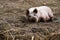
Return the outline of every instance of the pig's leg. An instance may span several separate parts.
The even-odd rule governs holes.
[[[36,18],[36,21],[37,23],[39,18],[37,16],[33,16]]]

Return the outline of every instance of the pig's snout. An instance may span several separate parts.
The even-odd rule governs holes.
[[[30,17],[27,19],[31,22],[36,22],[36,18],[34,17]]]
[[[28,15],[29,18],[32,18],[30,17],[32,16]]]

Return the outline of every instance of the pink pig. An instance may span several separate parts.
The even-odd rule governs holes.
[[[29,8],[26,12],[26,18],[27,16],[28,20],[32,20],[36,22],[40,21],[42,18],[44,22],[47,22],[49,20],[53,20],[54,16],[52,11],[51,8],[50,8],[47,6],[41,6],[39,7],[35,7]]]

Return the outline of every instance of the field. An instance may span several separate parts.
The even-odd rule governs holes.
[[[60,0],[0,0],[0,40],[60,40]],[[56,18],[52,21],[54,22],[45,22],[47,23],[42,22],[36,23],[29,22],[25,19],[24,15],[25,17],[26,9],[33,7],[42,6],[44,6],[42,5],[48,6],[52,9],[55,17]]]

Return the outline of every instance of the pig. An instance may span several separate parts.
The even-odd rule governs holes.
[[[26,10],[26,15],[27,19],[31,21],[32,19],[34,22],[38,22],[42,20],[45,22],[50,21],[52,21],[54,17],[53,13],[51,8],[47,6],[41,6],[39,7],[33,7]]]

